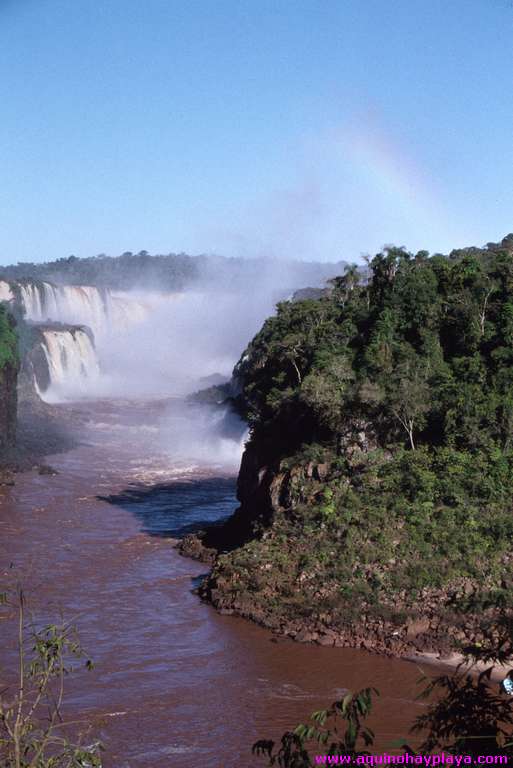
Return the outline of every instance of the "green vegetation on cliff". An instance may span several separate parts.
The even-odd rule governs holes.
[[[315,626],[340,627],[357,620],[402,623],[413,614],[440,617],[444,600],[453,592],[475,588],[498,589],[511,587],[513,526],[511,491],[513,456],[513,235],[498,245],[453,252],[449,257],[389,248],[372,259],[366,276],[353,267],[331,282],[331,292],[317,299],[282,303],[247,348],[235,371],[242,389],[241,404],[252,430],[242,467],[238,490],[242,504],[234,519],[244,531],[245,544],[218,558],[208,588],[213,601],[282,628],[300,617]]]
[[[17,345],[17,339],[13,324],[5,307],[0,302],[0,371],[8,365],[16,365],[18,360]]]
[[[14,321],[3,304],[0,302],[0,460],[5,457],[8,451],[14,447],[16,433],[17,411],[17,376],[19,364],[17,345],[17,339]]]

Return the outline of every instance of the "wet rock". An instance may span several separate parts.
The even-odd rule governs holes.
[[[216,550],[204,546],[200,538],[195,534],[189,534],[182,539],[177,548],[180,554],[205,563],[212,564],[214,561],[217,554]]]
[[[58,471],[52,467],[48,465],[39,465],[39,467],[37,467],[39,476],[40,475],[45,475],[54,476],[58,474]]]

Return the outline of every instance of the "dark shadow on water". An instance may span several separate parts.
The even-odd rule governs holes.
[[[131,512],[140,522],[142,531],[154,536],[165,537],[182,537],[189,533],[193,533],[221,522],[231,515],[237,506],[236,493],[236,479],[223,477],[154,485],[150,487],[134,485],[119,493],[97,498]]]
[[[205,579],[210,575],[208,571],[191,578],[191,591],[195,592],[201,586]]]

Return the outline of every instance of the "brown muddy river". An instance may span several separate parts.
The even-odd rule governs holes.
[[[414,701],[420,670],[415,664],[377,657],[360,651],[303,645],[273,638],[271,633],[239,618],[219,615],[191,591],[206,566],[180,557],[169,541],[201,521],[214,520],[229,514],[235,508],[236,445],[213,437],[205,427],[205,417],[191,419],[181,403],[103,401],[77,406],[86,422],[77,448],[47,460],[60,473],[52,477],[32,471],[18,475],[15,487],[0,489],[0,553],[2,574],[16,572],[33,594],[40,620],[54,620],[61,611],[75,622],[85,648],[96,664],[92,672],[78,671],[68,679],[65,718],[89,720],[106,747],[104,763],[107,768],[160,768],[186,765],[201,768],[263,767],[267,762],[251,757],[251,744],[258,738],[276,737],[333,700],[343,691],[373,685],[381,691],[372,720],[379,749],[406,733],[422,705]],[[14,641],[5,627],[1,651],[2,677],[7,680],[14,661]]]

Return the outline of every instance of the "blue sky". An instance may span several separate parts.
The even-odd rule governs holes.
[[[442,250],[499,239],[513,228],[513,3],[503,0],[94,0],[0,0],[0,263],[140,250],[324,259],[355,258],[391,242],[413,249]]]

